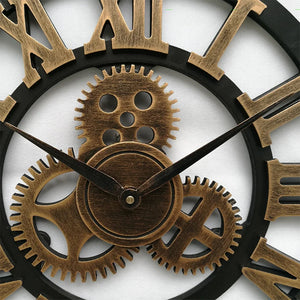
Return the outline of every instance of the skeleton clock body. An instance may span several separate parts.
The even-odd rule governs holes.
[[[300,191],[299,95],[300,91],[300,33],[299,22],[275,0],[177,1],[106,0],[85,2],[22,0],[1,0],[0,31],[2,65],[0,95],[0,172],[2,181],[0,212],[0,299],[164,299],[266,299],[300,299],[300,241],[299,237]],[[187,154],[239,123],[281,99],[285,101],[240,134],[189,168],[153,189],[147,180]],[[4,122],[19,126],[67,153],[69,160],[80,159],[87,173],[64,164],[6,128]],[[110,189],[92,179],[101,176],[111,184]],[[260,41],[267,53],[261,54]],[[268,57],[278,57],[278,62]]]

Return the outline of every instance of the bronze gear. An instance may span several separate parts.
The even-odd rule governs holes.
[[[111,244],[127,247],[135,247],[147,245],[151,243],[159,238],[171,229],[180,212],[183,198],[182,183],[179,175],[176,176],[166,184],[148,194],[138,197],[134,197],[134,190],[153,175],[172,164],[165,154],[158,149],[149,145],[135,142],[121,142],[106,147],[95,154],[88,162],[89,165],[99,170],[112,177],[124,187],[124,193],[119,197],[110,195],[102,191],[82,177],[79,178],[76,191],[77,203],[78,210],[83,221],[90,230],[99,238]],[[132,204],[126,203],[128,194],[132,196]]]
[[[67,274],[71,273],[71,281],[75,281],[77,273],[81,274],[82,282],[86,281],[87,273],[90,273],[93,280],[97,280],[97,270],[105,279],[107,269],[111,270],[113,274],[116,273],[116,263],[124,269],[125,265],[124,258],[132,261],[132,256],[129,250],[138,252],[137,248],[132,249],[112,246],[103,253],[96,257],[80,259],[79,255],[82,248],[87,241],[95,235],[86,227],[79,214],[76,204],[76,192],[74,191],[64,199],[58,202],[51,204],[39,204],[36,199],[44,186],[51,180],[58,176],[73,171],[61,162],[56,162],[49,154],[47,157],[48,164],[41,160],[37,162],[39,169],[33,167],[29,168],[30,176],[24,175],[21,180],[26,184],[18,184],[16,188],[20,193],[14,194],[13,198],[19,204],[13,204],[10,208],[18,213],[11,215],[11,220],[19,222],[12,227],[12,231],[16,232],[15,240],[18,242],[23,242],[19,247],[20,250],[28,250],[25,256],[27,260],[34,257],[32,264],[35,266],[42,264],[41,271],[44,272],[52,265],[52,277],[61,269],[61,280],[64,280]],[[49,220],[59,228],[63,233],[68,245],[68,257],[64,256],[50,249],[40,238],[36,228],[34,218],[39,217]],[[74,155],[72,149],[69,149],[69,155]]]
[[[166,245],[162,239],[156,241],[148,247],[148,252],[152,254],[153,259],[158,260],[159,265],[165,265],[168,270],[172,268],[177,273],[181,270],[186,275],[189,269],[194,275],[199,268],[203,274],[206,266],[213,270],[214,264],[221,267],[221,259],[228,260],[227,253],[234,254],[233,246],[239,246],[236,240],[242,236],[237,232],[243,228],[236,223],[242,218],[236,214],[240,210],[236,207],[231,207],[235,202],[229,193],[222,187],[218,187],[218,183],[209,184],[209,180],[205,179],[202,183],[197,176],[192,184],[190,177],[187,177],[185,184],[183,186],[184,197],[200,197],[197,203],[189,215],[181,211],[180,215],[175,224],[178,229],[173,237]],[[206,221],[216,208],[222,216],[222,226],[220,233],[214,232],[204,225]],[[193,240],[197,240],[202,244],[207,247],[207,250],[191,255],[184,254],[185,249],[190,245]]]
[[[114,134],[119,136],[117,142],[140,141],[137,136],[140,129],[145,127],[153,131],[153,139],[146,142],[149,144],[160,149],[165,145],[169,147],[168,139],[175,139],[171,132],[179,129],[171,124],[180,120],[172,115],[178,112],[178,109],[172,109],[172,105],[178,101],[168,99],[174,93],[171,91],[165,94],[166,83],[161,86],[159,84],[161,77],[152,80],[153,70],[145,75],[145,68],[141,66],[138,72],[135,65],[131,65],[130,70],[127,71],[125,65],[122,65],[119,71],[113,65],[110,76],[105,69],[103,72],[104,80],[95,75],[96,85],[88,84],[91,91],[82,91],[87,100],[77,100],[84,106],[75,110],[83,115],[74,119],[82,123],[76,128],[84,132],[78,137],[86,139],[79,151],[79,158],[85,161],[108,144],[105,144],[103,138],[105,133],[109,130],[113,130]],[[139,108],[134,101],[139,93],[146,93],[151,96],[151,102],[147,108]],[[113,97],[116,102],[116,106],[113,111],[105,111],[101,109],[100,102],[105,96]],[[130,123],[124,125],[121,118],[125,114],[129,115],[132,119]]]

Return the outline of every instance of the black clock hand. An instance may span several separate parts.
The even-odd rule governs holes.
[[[76,159],[69,155],[40,140],[25,132],[11,124],[7,122],[3,122],[4,125],[11,130],[19,134],[29,141],[45,151],[63,163],[94,184],[100,189],[105,192],[115,196],[120,196],[124,189],[115,179],[77,159]]]
[[[243,130],[250,126],[255,121],[269,112],[281,103],[287,99],[281,99],[256,114],[240,123],[235,127],[220,136],[212,141],[186,156],[170,166],[155,174],[141,185],[137,188],[137,193],[140,197],[155,190],[192,165],[210,153],[230,139]]]

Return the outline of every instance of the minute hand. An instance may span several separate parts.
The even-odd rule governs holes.
[[[108,175],[69,155],[40,140],[25,132],[11,124],[7,122],[2,123],[8,128],[24,137],[26,139],[56,158],[63,163],[79,174],[84,177],[89,181],[95,184],[98,188],[107,193],[117,196],[121,195],[123,188],[115,179]]]
[[[157,189],[161,186],[186,169],[210,153],[230,139],[243,130],[250,126],[254,122],[269,112],[276,107],[286,99],[281,99],[249,118],[240,123],[235,127],[223,134],[207,144],[181,159],[175,163],[152,176],[140,186],[138,187],[137,192],[140,197],[151,192]]]

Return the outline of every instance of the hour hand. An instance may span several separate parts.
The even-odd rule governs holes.
[[[7,128],[19,134],[29,141],[48,153],[69,167],[80,175],[86,178],[90,182],[94,184],[100,189],[105,192],[114,196],[120,196],[124,189],[115,179],[108,175],[69,155],[46,143],[23,131],[17,127],[7,122],[3,122],[3,125]]]

